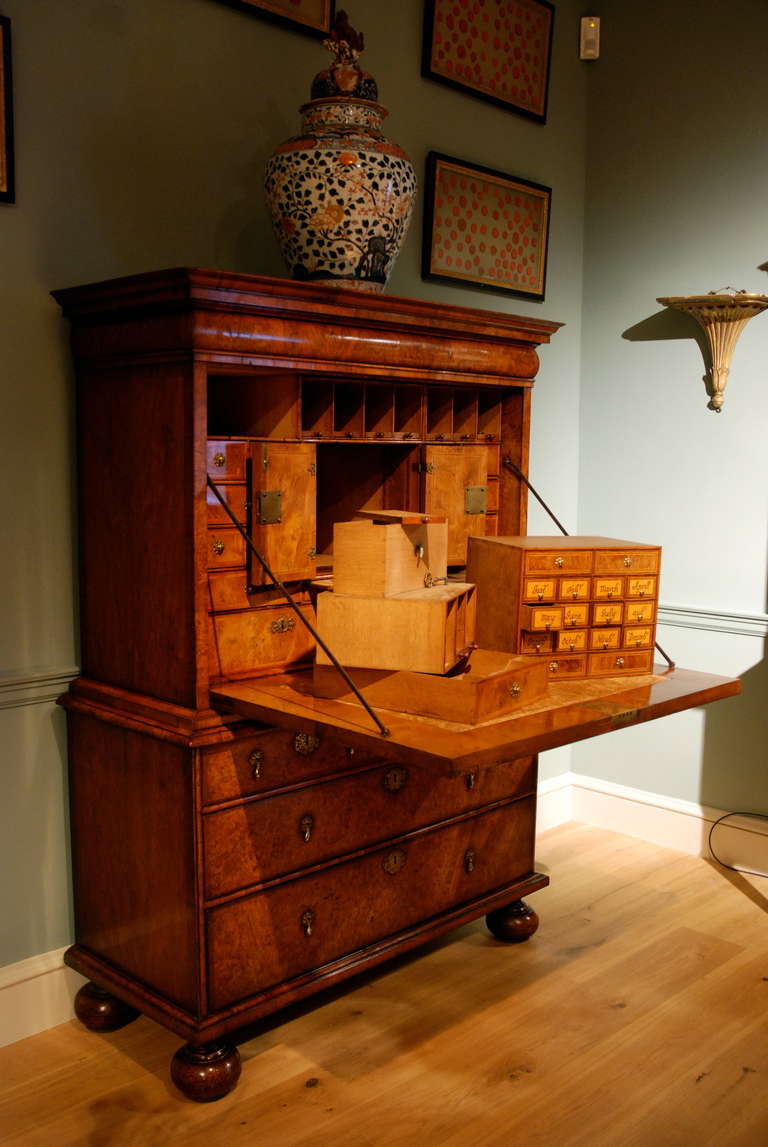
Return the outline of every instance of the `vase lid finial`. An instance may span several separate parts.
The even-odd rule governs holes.
[[[315,76],[311,89],[311,98],[346,97],[374,101],[378,99],[377,83],[373,77],[359,68],[358,59],[364,48],[364,35],[353,28],[349,21],[346,11],[340,9],[335,16],[329,37],[323,41],[324,46],[329,50],[334,58],[332,64]]]

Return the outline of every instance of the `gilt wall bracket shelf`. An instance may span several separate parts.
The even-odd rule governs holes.
[[[711,360],[707,367],[707,380],[712,392],[708,408],[720,414],[724,401],[724,393],[728,378],[732,354],[739,337],[748,320],[768,308],[768,296],[744,291],[726,291],[712,292],[705,295],[657,298],[658,303],[690,314],[700,324],[706,335],[710,352]]]

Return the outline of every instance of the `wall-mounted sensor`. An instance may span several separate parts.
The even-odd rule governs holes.
[[[597,59],[600,54],[600,17],[586,16],[581,18],[580,25],[580,58],[584,60]]]

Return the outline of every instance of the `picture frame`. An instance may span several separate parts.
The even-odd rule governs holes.
[[[319,36],[325,36],[330,34],[334,16],[335,0],[218,0],[219,3],[260,16],[277,23]]]
[[[542,123],[546,123],[553,26],[555,9],[550,0],[486,0],[480,7],[471,0],[426,0],[425,7],[422,65],[422,75]]]
[[[0,202],[15,203],[15,186],[13,132],[13,100],[11,50],[11,23],[9,18],[0,15]]]
[[[430,152],[427,159],[422,260],[422,279],[441,281],[541,301],[545,295],[552,190],[544,185],[437,152]]]

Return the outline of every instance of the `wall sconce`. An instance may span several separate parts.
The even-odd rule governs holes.
[[[699,296],[657,298],[658,303],[689,313],[702,326],[707,338],[711,360],[710,364],[705,363],[712,396],[707,407],[720,414],[724,401],[724,392],[728,378],[732,354],[741,332],[749,319],[768,308],[768,296],[725,288]]]

